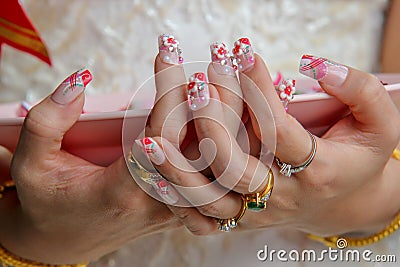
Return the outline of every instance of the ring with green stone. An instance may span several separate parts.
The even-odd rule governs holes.
[[[245,196],[247,209],[251,210],[252,211],[258,212],[266,209],[267,205],[267,203],[271,195],[274,184],[274,176],[272,171],[271,168],[268,172],[267,177],[268,181],[266,187],[260,192],[252,194],[246,194]]]

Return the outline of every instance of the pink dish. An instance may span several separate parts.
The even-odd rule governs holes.
[[[132,141],[142,132],[154,97],[154,91],[141,101],[134,104],[137,109],[123,111],[128,106],[133,93],[129,92],[109,95],[86,96],[85,113],[81,115],[80,119],[66,135],[63,141],[63,149],[94,163],[106,166],[122,155],[122,128],[124,123],[138,126],[129,129]],[[296,80],[296,88],[298,92],[309,92],[306,94],[296,95],[289,105],[288,112],[298,120],[302,125],[313,133],[320,136],[333,124],[349,112],[347,107],[334,98],[324,93],[309,93],[311,88],[318,88],[318,83],[311,79],[304,78]],[[0,104],[0,145],[4,146],[13,151],[17,144],[19,135],[24,118],[16,116],[21,103]],[[389,84],[400,83],[400,74],[378,74],[377,76],[383,81]],[[392,98],[400,99],[400,85],[392,86],[388,85],[387,89]]]

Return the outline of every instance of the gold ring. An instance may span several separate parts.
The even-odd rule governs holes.
[[[247,209],[258,212],[263,210],[266,209],[267,205],[267,201],[268,201],[271,195],[274,184],[274,177],[273,173],[271,169],[269,169],[267,176],[268,177],[268,181],[266,187],[260,192],[251,194],[247,194],[245,195],[246,205]]]
[[[232,229],[236,228],[238,224],[238,223],[244,215],[247,208],[245,196],[241,195],[242,204],[239,212],[235,217],[228,219],[217,219],[218,227],[219,230],[224,232],[228,232]]]

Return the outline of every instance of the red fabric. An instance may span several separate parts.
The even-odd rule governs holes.
[[[33,26],[18,0],[0,0],[0,54],[1,52],[1,46],[5,43],[15,48],[33,55],[50,65],[52,64],[46,47],[35,28]]]

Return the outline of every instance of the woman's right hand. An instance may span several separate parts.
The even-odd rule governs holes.
[[[83,90],[92,77],[88,70],[81,70],[65,80],[53,94],[31,109],[25,120],[17,147],[13,157],[10,173],[17,187],[17,194],[6,193],[1,201],[0,244],[14,254],[27,259],[56,264],[87,262],[115,250],[124,244],[138,237],[146,234],[176,227],[181,225],[165,205],[155,200],[142,191],[133,180],[122,157],[108,167],[97,166],[61,149],[61,143],[64,135],[74,124],[80,116],[84,102]]]

